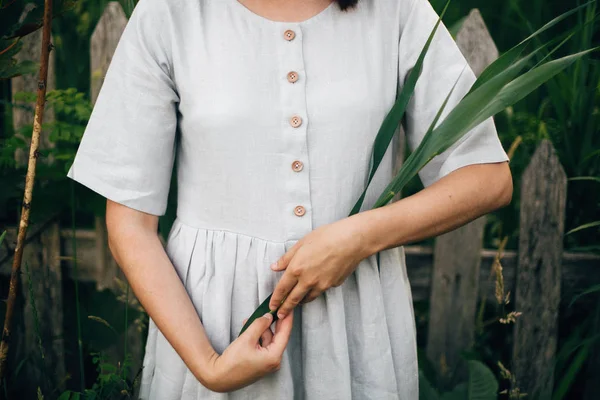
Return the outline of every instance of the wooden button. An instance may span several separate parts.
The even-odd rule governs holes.
[[[293,171],[298,172],[302,171],[303,167],[303,163],[300,161],[297,160],[292,163],[292,167]]]
[[[294,31],[290,30],[286,30],[284,33],[284,36],[285,40],[290,41],[292,41],[295,37],[296,35]]]
[[[301,117],[296,115],[297,116],[293,116],[290,120],[290,125],[295,128],[298,128],[302,123],[302,119]]]
[[[298,73],[294,71],[292,71],[287,74],[287,76],[288,82],[293,83],[295,83],[299,78]]]
[[[302,216],[304,215],[306,211],[304,207],[302,206],[297,206],[294,208],[294,212],[296,216]]]

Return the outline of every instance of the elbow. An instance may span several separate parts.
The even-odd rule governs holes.
[[[108,246],[113,256],[118,261],[118,253],[139,247],[141,243],[151,239],[157,239],[158,216],[147,214],[108,200],[106,211],[106,219],[108,238]]]
[[[108,227],[108,223],[107,226],[107,244],[111,254],[116,258],[118,256],[116,255],[117,249],[116,244],[117,242],[114,235],[114,230],[110,230],[112,229]]]
[[[495,188],[494,205],[494,209],[502,208],[507,206],[511,203],[513,195],[513,183],[512,174],[509,167],[508,162],[504,162],[500,168],[500,172],[495,179],[489,180],[494,183]]]
[[[122,242],[122,239],[119,239],[119,233],[121,230],[119,226],[121,222],[116,219],[109,214],[111,213],[107,211],[106,218],[107,242],[108,247],[113,257],[118,261],[118,243]]]

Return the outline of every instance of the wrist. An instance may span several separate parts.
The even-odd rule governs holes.
[[[375,254],[385,248],[386,244],[382,240],[381,233],[381,216],[378,209],[374,209],[361,212],[353,216],[356,222],[356,233],[360,238],[358,251],[361,259],[363,259]]]
[[[193,374],[200,383],[211,390],[215,383],[219,381],[218,372],[216,366],[216,361],[220,355],[211,347],[207,349],[201,354],[192,358],[193,363],[190,369]]]

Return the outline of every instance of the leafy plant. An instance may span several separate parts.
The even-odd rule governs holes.
[[[419,381],[420,400],[493,400],[497,399],[499,383],[493,373],[484,363],[474,360],[468,360],[468,381],[457,385],[450,392],[439,393],[427,379],[425,375],[420,372]]]
[[[60,211],[70,202],[70,180],[66,177],[66,173],[75,156],[75,152],[91,113],[92,105],[85,95],[73,88],[47,91],[46,106],[56,115],[53,121],[42,123],[42,130],[47,133],[49,145],[40,151],[41,161],[38,166],[37,173],[36,193],[45,200],[32,210],[32,220],[41,220]],[[0,208],[8,212],[12,205],[18,204],[23,188],[22,176],[26,173],[23,166],[16,163],[15,154],[18,150],[27,151],[33,125],[27,124],[13,134],[0,141],[0,180],[3,189],[0,193]],[[79,188],[85,210],[99,214],[104,210],[101,203],[94,194]],[[25,108],[29,109],[31,103],[35,101],[35,94],[30,92],[17,92],[14,97],[13,102],[8,104],[10,109]]]
[[[447,149],[479,124],[517,102],[595,49],[591,49],[550,61],[545,56],[535,65],[524,73],[521,72],[555,41],[537,47],[527,55],[523,55],[528,45],[541,34],[584,7],[580,6],[554,19],[504,54],[483,71],[470,90],[438,126],[438,121],[442,114],[452,91],[448,95],[421,142],[405,161],[399,171],[376,201],[373,208],[384,206],[433,158]],[[414,90],[410,82],[418,79],[421,69],[417,62],[408,78],[409,83],[403,86],[395,104],[386,117],[376,137],[371,160],[371,169],[367,186],[350,213],[351,216],[361,208],[368,185],[390,143],[395,130],[404,115],[404,107]],[[254,312],[241,330],[240,334],[257,318],[268,312],[276,314],[269,309],[270,295]],[[450,2],[448,1],[445,8],[432,31],[424,47],[418,60],[422,61],[432,39]],[[553,53],[566,42],[562,41],[550,50],[549,54]]]
[[[110,363],[102,353],[93,353],[93,363],[97,366],[98,374],[97,380],[93,385],[91,389],[87,389],[82,392],[68,391],[63,392],[58,398],[58,400],[123,400],[133,398],[135,386],[139,377],[139,373],[135,378],[131,379],[127,378],[131,365],[131,356],[127,354],[124,361],[116,364]]]
[[[18,62],[16,56],[22,48],[22,38],[41,28],[43,24],[44,6],[44,0],[12,0],[10,1],[0,1],[0,79],[9,79],[14,77],[36,72],[40,66],[35,62],[29,61]],[[75,2],[71,0],[59,0],[54,2],[52,11],[54,16],[58,16],[73,6]]]
[[[600,221],[599,205],[600,201],[600,192],[590,190],[589,185],[593,185],[600,175],[600,111],[598,107],[600,103],[600,64],[598,59],[591,54],[586,54],[575,62],[574,68],[566,70],[549,81],[544,90],[531,98],[529,108],[535,107],[532,117],[539,133],[537,140],[528,143],[527,150],[522,156],[527,159],[537,146],[538,140],[545,137],[551,140],[568,177],[570,177],[567,201],[567,214],[565,224],[569,233],[575,233],[582,229],[594,228],[597,233],[599,224],[590,221]],[[561,52],[575,53],[586,50],[593,46],[597,41],[599,30],[597,1],[576,0],[577,12],[569,18],[576,28],[571,32],[572,37]],[[593,235],[567,235],[565,239],[565,248],[572,250],[588,250],[597,246]],[[513,1],[511,6],[522,26],[531,30],[532,20],[537,14],[526,13],[523,2]],[[536,57],[537,62],[548,55],[546,51],[542,51]],[[540,11],[545,7],[540,4]],[[520,110],[519,115],[525,114]]]

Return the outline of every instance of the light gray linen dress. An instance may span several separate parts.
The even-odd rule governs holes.
[[[235,0],[140,0],[121,38],[74,162],[68,176],[113,201],[150,214],[164,214],[174,160],[177,165],[178,193],[177,218],[168,237],[167,252],[194,304],[214,348],[220,353],[236,338],[244,320],[271,293],[282,273],[270,271],[269,265],[312,229],[346,217],[365,185],[374,137],[438,17],[427,0],[361,0],[357,9],[343,13],[335,3],[317,15],[300,23],[274,22],[254,13]],[[142,380],[141,399],[418,399],[418,376],[415,325],[403,246],[381,252],[379,269],[375,255],[363,260],[346,282],[296,310],[294,328],[280,370],[245,388],[229,394],[215,393],[201,386],[150,319]],[[467,63],[443,25],[434,40],[405,119],[408,144],[415,149],[444,99]],[[437,157],[419,173],[425,187],[464,165],[508,161],[491,118],[468,134],[464,139]],[[363,209],[370,208],[391,178],[397,135],[369,189]],[[467,67],[447,107],[451,108],[469,89],[475,78]]]

